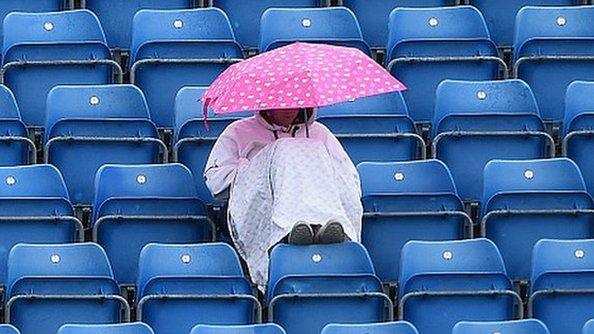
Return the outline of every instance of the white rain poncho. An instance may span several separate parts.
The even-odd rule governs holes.
[[[259,115],[235,122],[226,129],[215,145],[207,163],[205,174],[207,186],[216,195],[230,188],[229,213],[229,226],[236,248],[248,265],[252,280],[262,289],[266,284],[268,265],[268,251],[290,232],[295,222],[302,221],[320,225],[331,219],[342,223],[349,238],[356,241],[360,239],[362,210],[359,178],[355,167],[338,141],[327,128],[316,122],[310,122],[308,139],[304,127],[292,129],[291,133],[277,126],[270,125]]]

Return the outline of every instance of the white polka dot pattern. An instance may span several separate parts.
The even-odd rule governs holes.
[[[217,113],[312,107],[319,107],[353,100],[362,97],[403,90],[407,88],[382,67],[358,49],[320,44],[302,43],[298,42],[257,56],[233,65],[218,77],[204,94],[202,99],[205,103],[205,111],[209,106]]]

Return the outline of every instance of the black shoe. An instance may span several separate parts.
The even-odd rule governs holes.
[[[295,245],[309,245],[313,243],[314,239],[314,233],[312,227],[308,223],[304,222],[297,222],[293,227],[288,237],[288,243]]]
[[[331,220],[327,222],[324,226],[322,226],[316,234],[314,238],[314,243],[319,244],[329,244],[340,243],[344,242],[346,238],[343,226],[339,222]]]

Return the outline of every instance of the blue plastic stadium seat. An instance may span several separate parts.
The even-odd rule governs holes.
[[[104,28],[108,44],[111,48],[120,49],[128,49],[131,44],[132,24],[133,18],[137,11],[144,9],[183,9],[192,7],[192,0],[85,0],[87,8],[95,13],[99,18]]]
[[[204,8],[191,10],[140,10],[134,18],[133,37],[131,51],[131,82],[141,88],[146,95],[153,119],[158,127],[172,128],[174,124],[173,104],[176,94],[183,86],[207,86],[232,63],[243,58],[242,50],[236,40],[228,18],[224,12],[217,8]]]
[[[552,333],[580,333],[585,323],[594,317],[594,310],[591,306],[594,301],[592,293],[594,286],[594,240],[540,240],[534,248],[532,263],[532,281],[530,295],[529,311],[532,317],[543,321]]]
[[[416,129],[413,122],[408,115],[408,110],[401,93],[391,93],[357,99],[353,101],[320,108],[317,114],[317,120],[329,128],[341,142],[354,164],[366,161],[396,161],[413,160],[419,158],[424,158],[425,145],[423,139],[415,133]]]
[[[481,229],[482,235],[492,240],[500,249],[510,277],[515,280],[524,281],[529,278],[530,268],[525,264],[529,263],[532,250],[538,240],[547,238],[566,239],[577,239],[591,237],[594,226],[594,217],[587,211],[594,209],[594,204],[586,189],[579,168],[570,159],[560,158],[558,159],[513,161],[493,160],[486,165],[484,172],[484,188]]]
[[[592,319],[587,322],[586,323],[583,328],[582,333],[583,334],[590,334],[594,333],[594,319]]]
[[[8,284],[5,296],[7,322],[16,326],[24,334],[55,334],[61,326],[67,323],[116,323],[129,320],[129,307],[125,299],[118,295],[119,289],[113,278],[111,267],[104,251],[97,244],[86,243],[82,244],[56,245],[41,245],[19,244],[11,249],[8,261]]]
[[[25,125],[33,127],[43,127],[45,120],[46,101],[44,98],[53,87],[60,84],[104,84],[113,82],[112,68],[122,69],[112,59],[104,34],[98,19],[93,13],[87,10],[77,10],[53,13],[11,13],[4,19],[3,66],[5,72],[4,82],[15,94]],[[76,62],[69,64],[64,62]]]
[[[63,325],[59,330],[57,334],[155,334],[150,327],[144,323],[136,322],[137,323],[115,324],[89,324],[91,325],[69,324]]]
[[[107,163],[128,164],[146,164],[159,162],[160,148],[164,145],[158,138],[157,129],[151,120],[144,96],[139,89],[131,85],[107,85],[103,86],[58,86],[51,90],[47,100],[47,114],[45,140],[46,160],[57,167],[62,173],[67,184],[72,202],[81,205],[90,205],[93,199],[93,181],[98,168]]]
[[[364,209],[362,242],[368,250],[379,277],[384,282],[396,283],[398,279],[398,261],[402,245],[411,240],[454,240],[472,235],[465,232],[465,228],[471,227],[472,221],[464,211],[462,202],[458,196],[452,177],[447,167],[439,160],[426,160],[417,162],[385,163],[362,163],[358,165],[363,196],[362,200]]]
[[[520,80],[490,81],[481,81],[477,82],[445,80],[437,87],[433,128],[433,156],[447,164],[451,171],[462,200],[476,202],[481,201],[483,169],[487,162],[493,159],[533,159],[551,157],[554,153],[554,141],[545,131],[545,126],[539,115],[539,110],[533,95],[528,85]]]
[[[11,12],[17,11],[22,12],[44,12],[57,11],[63,8],[64,0],[4,0],[0,2],[0,21],[3,21],[6,16]],[[0,41],[3,37],[2,30],[2,26],[0,23]]]
[[[495,333],[506,334],[550,334],[547,328],[541,321],[534,319],[528,319],[526,320],[507,321],[499,322],[465,322],[467,321],[459,322],[454,328],[451,334],[491,334]]]
[[[196,324],[223,325],[244,325],[260,322],[261,308],[257,298],[253,295],[251,285],[245,277],[238,256],[229,245],[221,243],[196,245],[170,245],[150,244],[144,247],[140,256],[136,299],[137,305],[137,319],[150,325],[157,334],[189,333]],[[171,321],[174,314],[175,321]]]
[[[369,324],[331,324],[324,327],[322,334],[418,334],[418,332],[412,324],[403,321],[401,322],[393,322]]]
[[[462,320],[475,321],[494,321],[511,320],[514,316],[514,307],[521,303],[520,297],[513,291],[512,283],[507,276],[504,264],[497,247],[488,239],[474,239],[472,240],[439,242],[417,241],[410,241],[403,247],[400,265],[399,308],[401,318],[414,324],[421,334],[437,334],[450,333],[455,324]]]
[[[0,285],[6,285],[6,265],[10,248],[19,243],[67,243],[82,240],[83,236],[83,224],[75,218],[74,213],[64,181],[58,170],[50,165],[34,165],[36,166],[0,167],[0,269]]]
[[[356,48],[370,55],[369,45],[365,42],[357,19],[352,11],[343,7],[333,8],[273,8],[266,10],[262,16],[260,27],[260,40],[259,49],[262,53],[297,41],[315,43],[323,43]]]
[[[34,143],[28,137],[28,132],[26,127],[22,120],[20,112],[13,94],[6,86],[0,85],[0,166],[4,166],[23,165],[36,162],[35,160],[36,148]]]
[[[588,23],[594,20],[594,6],[575,6],[571,7],[525,7],[518,12],[514,45],[514,59],[517,76],[527,82],[531,87],[534,93],[540,109],[541,115],[546,122],[559,123],[563,120],[564,96],[568,86],[572,81],[594,79],[594,62],[588,58],[594,56],[594,26]]]
[[[388,34],[387,23],[389,19],[389,15],[392,10],[398,7],[436,7],[450,5],[454,2],[450,0],[376,0],[372,1],[364,0],[342,0],[344,5],[352,10],[356,15],[361,25],[364,38],[373,48],[384,48],[388,39]]]
[[[3,324],[1,325],[0,326],[0,334],[20,334],[20,331],[15,327],[9,324]]]
[[[445,79],[472,80],[491,80],[497,78],[500,61],[496,46],[492,41],[481,13],[473,7],[467,6],[457,7],[423,8],[397,8],[390,14],[386,61],[389,70],[409,88],[403,94],[409,107],[410,116],[417,122],[430,123],[433,115],[435,90],[440,82]],[[458,61],[447,61],[448,57],[457,57]]]
[[[214,239],[214,227],[206,215],[206,208],[198,198],[192,175],[187,168],[179,164],[163,165],[104,165],[98,170],[95,180],[95,193],[92,225],[93,231],[93,240],[103,247],[108,255],[114,271],[114,276],[119,284],[134,285],[137,279],[137,268],[139,254],[145,245],[152,242],[181,244],[210,241]]]
[[[321,0],[244,0],[240,1],[234,0],[214,0],[214,6],[221,8],[229,17],[239,43],[244,47],[250,49],[257,49],[259,40],[260,21],[263,13],[269,8],[300,8],[317,7]]]
[[[594,143],[591,136],[594,128],[594,82],[576,81],[568,86],[565,101],[565,114],[562,133],[563,139],[563,155],[573,160],[579,167],[582,173],[588,190],[591,195],[594,194],[594,164],[592,164],[592,157],[594,154]]]
[[[207,87],[184,87],[177,94],[174,107],[175,118],[174,141],[176,144],[174,148],[174,156],[175,160],[185,165],[191,170],[198,189],[198,196],[205,204],[218,206],[222,205],[221,201],[213,198],[204,181],[204,172],[208,158],[214,144],[219,136],[225,129],[229,125],[236,120],[253,115],[252,113],[241,113],[225,115],[216,115],[210,110],[207,119],[207,125],[205,125],[203,114],[203,105],[200,100]]]
[[[267,304],[269,308],[269,321],[277,323],[286,330],[288,334],[318,334],[328,323],[367,323],[391,320],[391,313],[386,317],[386,303],[391,310],[391,302],[383,292],[381,282],[377,277],[367,251],[362,245],[354,242],[346,242],[341,244],[300,246],[280,244],[273,248],[270,257],[269,279],[267,289]]]
[[[515,19],[518,11],[525,6],[568,6],[576,4],[581,4],[582,2],[578,0],[507,0],[503,1],[483,0],[470,0],[470,4],[478,8],[484,14],[492,38],[498,46],[507,47],[511,47],[513,43],[514,27]]]
[[[275,324],[263,324],[261,325],[231,326],[219,326],[203,325],[199,325],[193,328],[190,334],[286,334],[286,332],[279,326]]]

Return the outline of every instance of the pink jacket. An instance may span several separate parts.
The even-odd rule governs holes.
[[[296,125],[289,134],[288,129],[268,123],[258,112],[254,116],[237,121],[228,126],[220,136],[214,146],[207,162],[204,174],[206,184],[211,192],[215,196],[225,192],[231,185],[241,164],[246,163],[267,145],[279,138],[294,137],[306,137],[305,125]],[[359,181],[358,175],[355,167],[337,139],[325,126],[315,121],[315,112],[308,121],[309,133],[309,138],[321,141],[326,145],[333,158],[351,170],[351,175]]]

